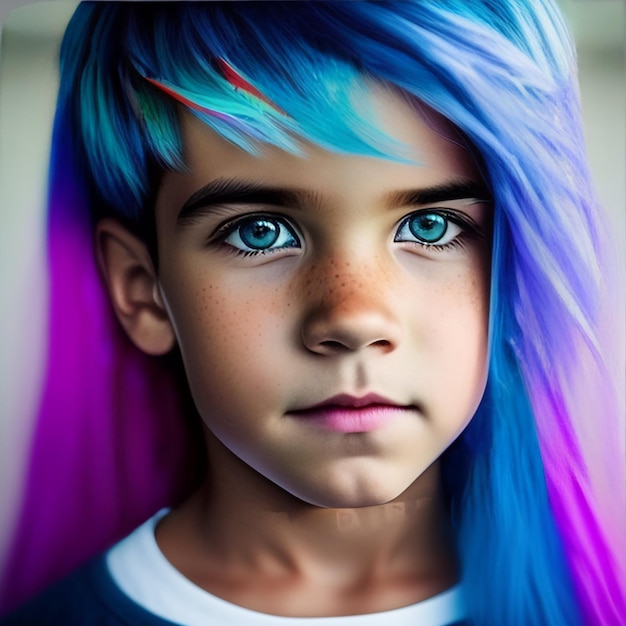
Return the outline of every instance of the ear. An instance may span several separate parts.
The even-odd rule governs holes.
[[[133,343],[147,354],[160,355],[169,352],[175,344],[175,335],[160,294],[156,272],[145,244],[120,223],[116,220],[105,218],[98,223],[96,229],[96,246],[99,265],[105,280],[113,307],[120,322]]]

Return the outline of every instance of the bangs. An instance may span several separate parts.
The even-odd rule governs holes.
[[[80,121],[89,171],[99,173],[94,185],[114,212],[134,222],[145,209],[147,191],[155,185],[144,173],[156,169],[185,169],[177,107],[183,106],[226,140],[252,154],[260,154],[264,143],[301,156],[305,141],[335,152],[407,161],[408,147],[382,131],[372,97],[374,89],[395,89],[363,71],[339,53],[316,50],[311,33],[328,31],[329,22],[316,18],[316,8],[294,11],[287,5],[238,2],[234,8],[225,3],[206,3],[199,11],[196,3],[138,3],[125,7],[123,50],[91,50],[80,66],[77,59],[65,59],[66,66],[76,65],[83,94],[74,117]],[[84,27],[105,31],[120,27],[117,3],[95,3]],[[110,40],[110,31],[94,42]],[[76,44],[66,40],[64,47]]]
[[[180,160],[180,141],[172,107],[175,102],[184,106],[218,134],[249,153],[260,154],[262,143],[269,144],[291,153],[301,155],[303,140],[335,152],[387,158],[399,156],[407,148],[380,130],[372,99],[372,86],[353,66],[334,58],[324,58],[318,70],[311,73],[310,50],[297,49],[291,56],[295,72],[287,77],[278,76],[281,67],[250,65],[250,56],[233,59],[232,53],[225,57],[210,56],[212,63],[196,68],[187,68],[187,60],[198,51],[192,50],[178,58],[184,62],[174,67],[162,68],[157,57],[149,66],[140,61],[132,62],[139,76],[134,92],[137,99],[139,113],[145,125],[147,137],[156,155],[169,167],[178,167]],[[155,88],[168,97],[164,98],[155,94]],[[176,155],[172,154],[171,146],[177,146]]]

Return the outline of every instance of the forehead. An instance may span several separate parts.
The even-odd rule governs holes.
[[[321,196],[381,196],[409,188],[419,188],[461,180],[480,181],[480,176],[471,154],[457,129],[443,117],[427,107],[384,89],[371,89],[372,116],[378,128],[398,143],[400,150],[386,158],[359,156],[328,150],[311,143],[303,142],[303,154],[295,155],[270,145],[259,145],[259,154],[248,153],[220,136],[192,114],[184,110],[180,111],[180,126],[186,172],[166,172],[160,194],[168,206],[181,207],[191,194],[212,180],[237,178],[250,182],[309,190]]]

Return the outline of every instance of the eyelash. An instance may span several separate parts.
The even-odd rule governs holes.
[[[214,243],[221,244],[230,248],[233,253],[243,256],[254,256],[271,254],[285,249],[294,248],[299,248],[301,244],[300,240],[288,219],[279,215],[263,213],[257,214],[250,214],[226,223],[220,226],[211,238],[209,243]],[[272,245],[282,238],[291,237],[290,245],[285,245],[275,248],[259,248],[255,249],[242,240],[242,229],[247,225],[252,225],[256,222],[259,223],[264,222],[268,225],[272,225],[277,226],[277,233],[275,238],[270,245]],[[230,235],[236,235],[242,244],[248,247],[248,249],[241,248],[228,241]]]
[[[220,244],[231,249],[232,253],[246,257],[271,254],[287,249],[302,247],[295,228],[287,218],[280,215],[268,213],[260,213],[247,215],[221,225],[210,239],[209,244]],[[483,234],[479,226],[468,216],[462,213],[448,209],[422,209],[405,216],[399,224],[394,237],[394,242],[414,244],[428,250],[443,251],[462,245],[465,237],[474,238],[482,238]],[[242,230],[247,226],[251,226],[255,223],[265,222],[265,227],[276,228],[275,234],[270,233],[270,238],[275,235],[268,245],[272,245],[281,240],[287,240],[278,247],[254,247],[242,239],[245,235]],[[411,222],[417,218],[427,218],[434,217],[430,224],[443,223],[443,231],[434,241],[429,242],[417,235],[411,226]],[[438,243],[448,232],[451,224],[461,229],[452,239],[442,244]],[[401,233],[407,229],[416,239],[401,239]],[[231,236],[235,236],[246,249],[228,241]]]
[[[483,237],[483,232],[477,223],[464,213],[448,209],[439,208],[437,209],[422,209],[414,212],[404,218],[400,223],[394,237],[394,242],[412,243],[424,249],[438,251],[445,251],[455,247],[462,246],[467,238],[472,239],[479,239]],[[434,216],[443,220],[443,231],[434,241],[429,242],[417,235],[410,226],[411,221],[417,218],[426,218]],[[448,232],[451,224],[460,229],[458,233],[448,241],[444,243],[438,243]],[[400,239],[400,233],[407,228],[414,236],[416,240],[406,240]]]

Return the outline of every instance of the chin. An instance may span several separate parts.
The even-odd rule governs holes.
[[[388,485],[375,484],[366,486],[362,485],[348,489],[333,488],[329,485],[313,494],[302,495],[294,494],[302,500],[317,507],[331,509],[349,509],[380,506],[387,504],[402,495],[408,486],[403,486],[399,488],[393,489]]]

